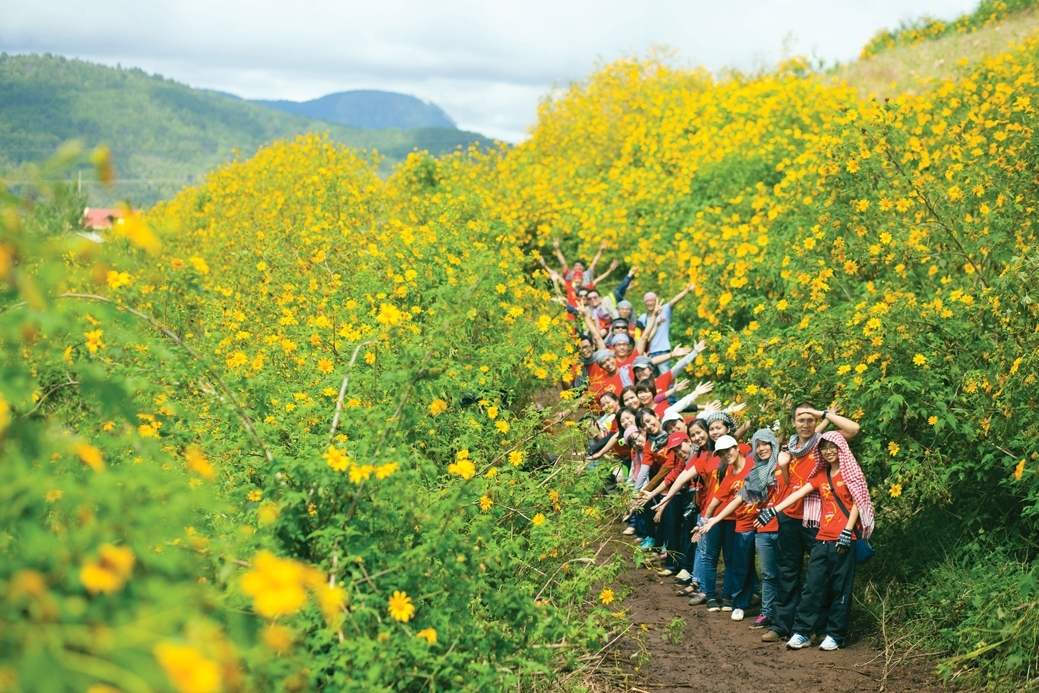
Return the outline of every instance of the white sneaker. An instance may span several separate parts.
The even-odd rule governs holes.
[[[789,649],[798,650],[808,646],[812,643],[809,638],[803,635],[794,633],[785,646]]]
[[[630,526],[623,531],[623,535],[629,536],[634,535],[636,531],[634,527]]]
[[[690,573],[686,570],[682,569],[675,577],[676,580],[687,581],[692,577]]]
[[[732,612],[730,618],[734,621],[742,621],[744,618],[744,613],[743,609],[735,608]]]
[[[827,635],[822,642],[819,647],[820,650],[827,651],[834,651],[839,649],[839,645],[835,639],[829,635]]]

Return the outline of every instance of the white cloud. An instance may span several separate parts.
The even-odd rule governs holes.
[[[811,54],[829,61],[850,60],[876,30],[925,13],[948,18],[971,9],[977,0],[810,0],[662,1],[643,3],[619,0],[493,3],[446,0],[434,3],[387,0],[375,3],[316,1],[289,3],[200,0],[160,3],[96,0],[91,3],[61,1],[5,0],[0,11],[0,49],[15,52],[46,51],[108,63],[138,66],[190,84],[254,97],[302,99],[356,87],[401,90],[438,103],[463,127],[513,141],[523,138],[535,119],[537,102],[550,88],[584,78],[599,64],[625,55],[644,55],[654,46],[670,46],[681,64],[749,68],[770,64],[787,52]]]

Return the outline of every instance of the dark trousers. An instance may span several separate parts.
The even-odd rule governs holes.
[[[842,554],[836,552],[836,541],[819,541],[812,547],[796,615],[793,625],[793,632],[809,636],[818,623],[826,623],[822,629],[842,646],[847,636],[848,624],[855,568],[855,556],[853,548]]]
[[[810,552],[815,542],[816,529],[804,527],[801,520],[791,518],[781,512],[778,516],[778,567],[775,615],[772,626],[779,634],[785,636],[790,634],[801,593],[803,560],[805,552]]]
[[[690,504],[690,492],[683,490],[676,494],[669,502],[662,514],[661,525],[662,534],[668,551],[667,567],[677,572],[684,568],[691,572],[692,558],[691,531],[695,518],[690,521],[684,514]]]

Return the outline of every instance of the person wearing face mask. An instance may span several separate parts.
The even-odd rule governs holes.
[[[801,649],[809,645],[811,632],[820,624],[825,613],[824,637],[819,649],[831,651],[843,646],[846,639],[855,568],[855,555],[852,544],[856,539],[868,539],[874,529],[874,513],[868,487],[861,469],[850,449],[843,431],[831,431],[822,434],[813,453],[813,468],[805,483],[773,507],[767,507],[759,512],[757,522],[764,526],[780,512],[803,500],[805,524],[817,528],[816,540],[812,547],[804,582],[787,646],[791,649]]]
[[[804,522],[804,502],[799,499],[786,506],[778,516],[778,575],[774,619],[762,637],[764,642],[778,642],[789,637],[801,592],[804,555],[810,552],[815,540],[816,529]],[[801,402],[792,409],[794,433],[789,439],[786,450],[780,453],[778,463],[783,474],[787,493],[794,493],[804,486],[814,467],[814,454],[820,439],[820,432],[831,423],[846,440],[854,438],[860,430],[859,423],[840,415],[837,410],[818,410],[810,402]]]

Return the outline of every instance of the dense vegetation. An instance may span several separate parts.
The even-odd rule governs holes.
[[[452,130],[456,128],[454,121],[436,104],[428,103],[410,95],[376,90],[354,90],[325,95],[319,98],[301,102],[282,100],[257,100],[253,102],[290,113],[356,128],[381,129],[389,128],[404,129],[428,128]]]
[[[313,136],[262,150],[122,227],[100,248],[45,233],[61,215],[12,197],[4,203],[0,241],[0,440],[2,487],[0,681],[62,681],[79,690],[98,682],[128,689],[471,687],[487,689],[547,686],[619,615],[606,612],[610,566],[594,567],[595,538],[610,517],[594,475],[551,463],[568,442],[567,426],[548,436],[531,396],[569,370],[573,355],[563,320],[549,308],[533,255],[558,235],[573,255],[609,242],[609,256],[649,269],[639,280],[669,293],[693,279],[699,288],[676,312],[676,322],[710,344],[694,375],[718,381],[721,394],[746,400],[754,423],[785,422],[791,398],[835,405],[863,423],[854,447],[875,493],[878,555],[862,574],[859,601],[885,628],[891,647],[938,653],[941,672],[960,684],[1006,690],[1033,685],[1039,668],[1039,452],[1036,187],[1039,39],[920,94],[871,103],[791,62],[769,74],[721,79],[651,61],[620,60],[543,105],[533,138],[513,150],[411,158],[385,182],[365,160]]]
[[[293,115],[224,94],[196,89],[134,69],[117,69],[51,55],[0,55],[0,172],[9,171],[14,165],[43,159],[65,141],[79,137],[90,147],[103,143],[111,148],[119,170],[115,188],[90,188],[94,206],[126,198],[138,205],[148,205],[198,180],[215,167],[238,156],[251,156],[258,147],[271,141],[306,132],[325,132],[335,141],[363,150],[376,149],[385,160],[383,172],[417,147],[438,154],[474,143],[487,147],[491,142],[479,134],[449,128],[395,129],[360,129]],[[16,172],[9,176],[17,180],[25,176]]]
[[[984,27],[993,25],[1012,15],[1034,9],[1038,3],[1034,0],[982,0],[975,10],[948,22],[930,17],[924,17],[904,23],[894,30],[885,29],[880,31],[869,40],[860,53],[860,58],[868,58],[895,47],[911,45],[949,35],[970,33]]]

